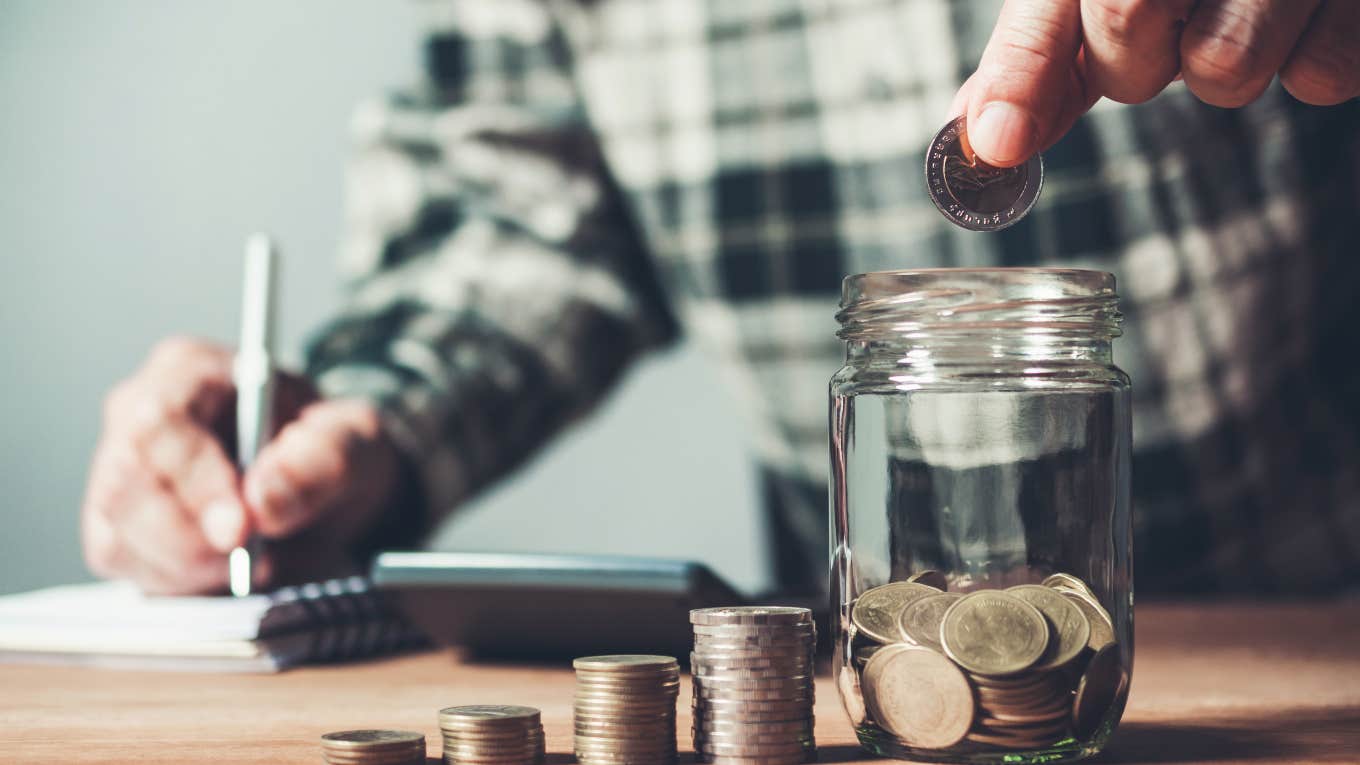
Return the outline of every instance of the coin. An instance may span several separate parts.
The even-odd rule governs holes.
[[[870,589],[862,594],[855,600],[851,614],[853,622],[862,634],[881,643],[892,643],[900,641],[902,637],[898,624],[898,616],[905,607],[915,600],[931,595],[938,594],[938,590],[927,585],[911,582],[894,582]]]
[[[965,739],[973,742],[987,744],[1015,750],[1038,749],[1053,743],[1052,737],[1022,738],[983,730],[970,732]]]
[[[720,755],[699,753],[699,762],[704,762],[708,765],[799,765],[803,762],[811,762],[817,758],[816,749],[799,754],[766,755],[768,757],[724,757]]]
[[[702,726],[698,725],[692,726],[692,733],[716,740],[731,739],[778,737],[785,739],[792,737],[801,738],[813,736],[814,728],[811,719],[801,721],[760,723],[714,723]]]
[[[512,705],[467,705],[444,708],[439,711],[439,720],[442,725],[463,725],[480,729],[488,729],[494,727],[520,728],[526,725],[540,724],[541,718],[540,710],[532,707]]]
[[[692,624],[709,626],[737,624],[770,625],[793,625],[813,622],[811,609],[797,607],[769,606],[748,606],[746,607],[723,607],[696,609],[690,611],[690,620]]]
[[[409,748],[416,743],[424,744],[424,734],[406,731],[379,729],[363,729],[334,732],[325,734],[320,738],[327,749],[377,751],[387,749],[400,749]]]
[[[695,744],[695,751],[705,754],[716,754],[720,757],[751,757],[755,758],[774,757],[785,754],[796,754],[817,748],[810,745],[802,745],[796,742],[790,743],[772,743],[772,745],[722,745],[722,743],[701,742]]]
[[[999,676],[1011,675],[1031,667],[1043,656],[1049,641],[1049,624],[1037,608],[1007,593],[995,591],[977,591],[958,600],[946,612],[941,625],[941,642],[948,657],[965,669],[976,674]]]
[[[1123,681],[1123,670],[1120,664],[1119,647],[1115,644],[1110,644],[1097,651],[1090,661],[1078,684],[1072,707],[1072,726],[1077,735],[1084,738],[1093,734],[1115,701]]]
[[[424,736],[420,733],[396,730],[372,729],[362,729],[326,733],[321,738],[323,759],[330,763],[342,764],[403,765],[407,763],[424,763],[426,749]]]
[[[1026,215],[1037,200],[1043,184],[1043,165],[1041,156],[1037,153],[1024,163],[1014,168],[996,168],[976,158],[967,156],[962,148],[966,138],[966,117],[960,116],[949,123],[937,134],[926,152],[925,169],[928,191],[937,208],[953,223],[971,231],[997,231],[1013,225]]]
[[[802,703],[770,708],[751,708],[750,704],[725,708],[720,708],[707,703],[692,706],[691,712],[694,719],[704,725],[714,722],[742,721],[751,723],[782,722],[789,722],[806,720],[812,717],[811,704]]]
[[[1071,600],[1086,616],[1091,628],[1088,645],[1093,651],[1097,651],[1115,642],[1114,628],[1112,620],[1109,614],[1094,597],[1085,595],[1078,591],[1066,590],[1062,594]]]
[[[811,625],[793,627],[747,627],[743,626],[693,627],[694,635],[709,640],[723,641],[750,640],[748,639],[765,640],[776,639],[780,640],[809,642],[815,640],[815,631]]]
[[[581,657],[573,660],[573,667],[578,670],[609,672],[653,672],[671,669],[678,669],[678,663],[675,657],[655,655],[608,655]]]
[[[923,648],[894,646],[879,651],[865,669],[863,680],[865,702],[875,721],[909,745],[924,748],[942,748],[952,746],[962,740],[972,724],[975,711],[971,689],[963,673],[945,655]]]
[[[909,576],[905,581],[923,584],[944,591],[948,589],[948,581],[944,574],[935,570],[925,570]]]
[[[1084,581],[1077,577],[1068,573],[1058,572],[1047,576],[1041,583],[1043,586],[1060,589],[1074,589],[1085,594],[1094,599],[1096,597],[1094,592]]]
[[[1036,607],[1047,620],[1052,630],[1052,638],[1044,655],[1034,668],[1038,670],[1052,669],[1063,666],[1074,659],[1087,647],[1091,628],[1090,622],[1079,607],[1061,593],[1051,588],[1040,585],[1026,584],[1011,587],[1004,591]]]
[[[944,614],[953,603],[963,596],[958,593],[942,593],[921,597],[908,604],[902,611],[899,617],[899,628],[904,637],[919,645],[942,652],[942,647],[939,640],[940,625]]]

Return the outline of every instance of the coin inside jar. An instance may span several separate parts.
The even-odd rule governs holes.
[[[964,597],[950,606],[941,623],[941,642],[947,655],[963,668],[980,675],[999,676],[1011,675],[1031,667],[1044,655],[1050,641],[1050,627],[1041,612],[1032,605],[1009,594],[997,591],[978,591]]]
[[[1037,153],[1024,163],[1013,168],[997,168],[982,161],[966,149],[966,118],[961,116],[948,123],[936,136],[926,152],[925,171],[929,193],[936,206],[950,221],[963,228],[974,231],[997,231],[1015,224],[1031,210],[1041,191],[1043,180],[1042,158]]]
[[[894,582],[870,589],[857,598],[852,609],[852,621],[862,634],[880,643],[895,643],[902,639],[899,623],[899,616],[905,607],[915,600],[940,593],[938,589],[924,584],[909,582]]]
[[[975,710],[972,692],[966,677],[947,657],[928,649],[904,646],[891,646],[879,652],[869,663],[864,673],[865,699],[875,720],[910,745],[928,748],[950,747],[962,740],[972,726]]]

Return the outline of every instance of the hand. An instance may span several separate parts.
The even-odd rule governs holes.
[[[1124,103],[1141,103],[1152,98],[1179,76],[1199,99],[1218,107],[1240,107],[1257,99],[1278,73],[1286,89],[1302,102],[1329,106],[1360,96],[1360,3],[1355,0],[1007,0],[977,71],[963,86],[955,100],[953,114],[966,113],[971,146],[982,159],[995,166],[1012,167],[1054,143],[1102,96]]]
[[[274,414],[278,436],[263,449],[242,482],[228,446],[234,438],[234,393],[231,350],[200,341],[175,338],[159,344],[136,375],[114,387],[105,400],[103,432],[95,452],[82,513],[84,550],[88,566],[100,576],[134,579],[148,593],[175,594],[221,591],[227,583],[226,554],[256,530],[269,538],[289,538],[308,526],[326,526],[328,541],[351,538],[365,529],[392,490],[396,474],[396,456],[382,435],[377,414],[368,404],[355,401],[319,401],[306,379],[284,374],[278,375]],[[269,581],[274,562],[267,553],[255,570],[260,584]]]

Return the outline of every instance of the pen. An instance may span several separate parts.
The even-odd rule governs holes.
[[[245,249],[245,258],[240,340],[234,364],[234,380],[237,393],[236,415],[238,464],[243,474],[253,462],[259,450],[271,435],[273,387],[272,369],[274,294],[277,254],[273,242],[265,234],[255,234],[248,238]],[[251,594],[253,559],[259,555],[261,542],[253,533],[245,546],[234,549],[229,555],[229,581],[232,594],[239,597]]]

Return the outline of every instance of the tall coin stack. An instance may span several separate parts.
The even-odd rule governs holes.
[[[334,732],[325,734],[321,738],[323,760],[330,765],[425,765],[425,738],[421,733],[393,730],[365,729]]]
[[[809,609],[789,607],[729,607],[692,610],[690,614],[694,632],[694,647],[691,659],[693,686],[693,745],[700,761],[725,765],[789,765],[811,761],[816,755],[813,726],[815,626]]]
[[[578,658],[573,663],[578,678],[574,706],[574,746],[577,759],[583,765],[670,765],[677,762],[676,731],[676,703],[679,691],[679,665],[674,657],[645,655],[608,655]]]
[[[446,765],[536,765],[543,762],[545,754],[545,743],[540,711],[534,707],[507,705],[472,705],[445,708],[439,711],[439,724],[443,737],[443,760]]]

